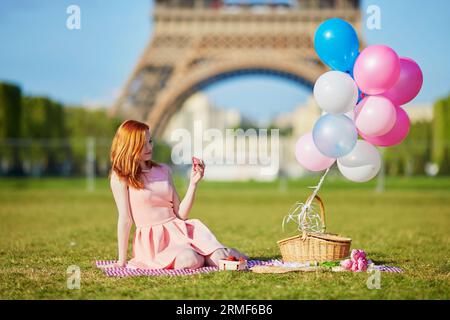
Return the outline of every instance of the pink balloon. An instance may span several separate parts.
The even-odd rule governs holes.
[[[360,132],[367,136],[379,136],[387,133],[394,127],[396,120],[396,111],[395,107],[390,100],[382,96],[367,96],[356,106],[355,113],[355,124],[359,132]]]
[[[327,157],[320,152],[313,142],[312,133],[310,132],[303,135],[297,140],[295,150],[296,159],[302,166],[311,171],[321,171],[330,167],[334,163],[336,159]]]
[[[402,105],[407,103],[416,97],[420,90],[422,86],[423,82],[423,75],[421,70],[418,64],[413,60],[409,58],[405,57],[400,57],[400,75],[398,80],[392,88],[383,93],[383,95],[391,100],[396,106]]]
[[[374,137],[367,136],[360,132],[361,137],[373,145],[386,147],[389,146],[393,146],[401,143],[407,136],[409,132],[410,128],[410,120],[407,114],[404,109],[400,107],[396,107],[396,122],[393,128],[387,133],[385,135]]]
[[[361,52],[356,61],[354,67],[354,78],[360,90],[367,94],[372,95],[380,94],[393,87],[399,78],[400,72],[400,63],[399,58],[395,51],[389,47],[382,45],[374,45],[366,48]]]

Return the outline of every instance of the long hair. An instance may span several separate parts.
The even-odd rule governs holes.
[[[120,179],[126,182],[128,186],[131,186],[137,189],[143,189],[144,185],[141,179],[142,170],[140,166],[141,154],[143,148],[146,141],[145,133],[149,128],[148,124],[133,120],[126,120],[119,126],[113,139],[110,153],[111,169],[109,176],[110,178],[113,171],[117,174]],[[150,168],[154,166],[159,166],[159,164],[151,160],[146,161],[146,163]]]

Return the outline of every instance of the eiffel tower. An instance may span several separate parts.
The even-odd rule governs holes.
[[[153,137],[161,135],[171,116],[180,109],[184,100],[192,94],[213,82],[229,77],[252,73],[265,74],[273,74],[292,79],[311,89],[316,79],[328,69],[319,60],[314,50],[313,41],[315,30],[322,21],[334,17],[339,17],[351,23],[356,30],[360,30],[360,19],[359,0],[221,0],[156,0],[153,13],[154,35],[143,53],[111,110],[111,114],[122,118],[139,120],[149,123]]]

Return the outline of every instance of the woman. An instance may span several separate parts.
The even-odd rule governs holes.
[[[151,160],[153,151],[152,140],[148,126],[144,123],[132,120],[126,120],[118,129],[113,140],[111,151],[111,159],[112,167],[110,177],[110,184],[118,211],[118,262],[107,267],[116,266],[123,267],[159,269],[173,269],[196,268],[204,266],[218,266],[218,261],[232,255],[238,258],[246,256],[234,249],[228,248],[221,244],[207,227],[200,221],[196,219],[188,219],[193,204],[198,183],[203,178],[205,166],[202,160],[198,166],[193,166],[190,176],[190,183],[185,196],[181,203],[174,186],[170,167],[165,164],[159,164]],[[133,221],[137,227],[133,243],[133,257],[127,264],[127,255],[129,235]]]

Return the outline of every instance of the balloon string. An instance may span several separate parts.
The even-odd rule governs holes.
[[[312,187],[307,187],[315,190],[313,192],[312,194],[308,200],[305,205],[309,207],[311,204],[311,203],[315,197],[318,193],[322,185],[324,180],[330,169],[329,167],[322,176],[317,185]]]
[[[323,232],[324,228],[323,222],[317,212],[310,210],[312,202],[319,191],[330,169],[329,167],[319,180],[319,183],[315,186],[307,187],[313,189],[313,192],[306,202],[307,203],[296,202],[294,206],[291,209],[288,215],[284,217],[282,223],[282,228],[284,232],[284,225],[291,220],[297,223],[299,231],[306,231]],[[300,208],[301,208],[300,213],[297,213]]]

